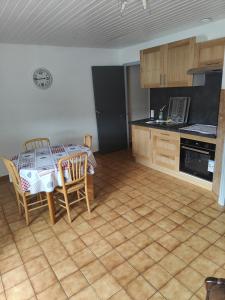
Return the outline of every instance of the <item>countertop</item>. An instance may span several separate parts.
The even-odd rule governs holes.
[[[177,132],[194,135],[198,136],[202,136],[215,139],[217,136],[213,134],[205,134],[198,132],[191,131],[185,130],[183,130],[180,128],[185,127],[193,124],[151,124],[145,123],[151,119],[140,119],[142,120],[138,120],[129,122],[131,125],[135,125],[152,128],[164,130],[169,131]]]

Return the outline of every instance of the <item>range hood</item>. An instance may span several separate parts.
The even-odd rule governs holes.
[[[200,67],[193,68],[188,70],[187,73],[188,74],[198,74],[214,72],[220,71],[221,72],[223,68],[223,65],[221,64],[215,64],[213,65],[213,64],[211,65]]]

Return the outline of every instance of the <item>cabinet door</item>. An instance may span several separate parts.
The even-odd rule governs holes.
[[[132,125],[132,151],[134,156],[138,156],[143,158],[146,159],[150,159],[151,156],[150,151],[150,144],[151,132],[149,128],[140,126],[136,126]]]
[[[195,38],[191,38],[168,44],[167,55],[167,61],[165,65],[166,80],[165,85],[169,87],[188,86],[192,86],[192,75],[188,75],[187,72],[189,69],[194,67],[195,61]]]
[[[207,66],[210,65],[217,65],[217,64],[222,66],[223,64],[224,57],[225,43],[225,39],[218,39],[214,40],[200,43],[198,45],[198,66],[201,67]]]
[[[164,46],[142,50],[141,53],[140,61],[141,67],[141,72],[140,76],[141,80],[141,87],[144,88],[161,87],[163,84],[163,70],[164,66],[165,48]]]
[[[156,166],[165,170],[175,171],[179,171],[180,138],[179,134],[175,133],[171,133],[167,131],[156,130],[152,130],[152,164]]]

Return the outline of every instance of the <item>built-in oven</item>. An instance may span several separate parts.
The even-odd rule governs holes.
[[[210,143],[192,140],[191,139],[181,138],[180,159],[180,171],[187,173],[206,180],[211,181],[213,180],[213,176],[215,159],[215,151],[216,145]]]

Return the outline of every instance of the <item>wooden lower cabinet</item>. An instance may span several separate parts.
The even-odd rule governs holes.
[[[178,133],[152,129],[151,133],[152,153],[152,165],[158,167],[166,169],[179,172],[180,147],[180,134]]]
[[[159,129],[149,128],[141,126],[136,125],[132,125],[132,149],[136,162],[140,163],[151,168],[175,177],[179,179],[196,185],[206,189],[212,191],[212,183],[208,181],[199,178],[179,171],[180,155],[180,138],[183,137],[209,142],[216,143],[216,141],[212,139],[190,135],[177,133]]]
[[[137,158],[135,159],[139,158],[139,161],[144,164],[149,165],[150,165],[151,157],[151,129],[146,127],[140,126],[132,125],[132,149],[133,155]]]

